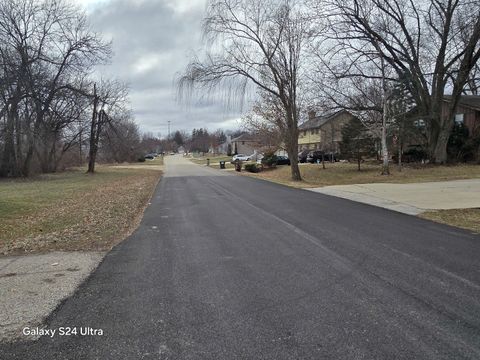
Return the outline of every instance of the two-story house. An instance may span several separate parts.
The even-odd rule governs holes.
[[[298,143],[299,151],[306,150],[322,150],[328,152],[339,152],[339,144],[342,139],[341,131],[344,125],[350,121],[354,116],[346,110],[341,110],[327,115],[317,116],[314,111],[310,111],[308,120],[303,123],[299,126],[299,136]]]

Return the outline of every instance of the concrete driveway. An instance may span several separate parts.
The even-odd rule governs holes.
[[[318,188],[308,189],[315,192],[339,197],[355,201],[385,208],[412,215],[416,215],[428,210],[435,210],[473,208],[480,208],[480,179],[464,180],[420,183],[400,184],[383,183],[330,186]]]

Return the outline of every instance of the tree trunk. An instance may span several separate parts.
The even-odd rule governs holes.
[[[5,177],[14,176],[18,176],[15,146],[15,114],[17,110],[16,104],[11,104],[10,108],[7,112],[7,120],[4,135],[4,148],[1,166],[0,167],[0,176]]]
[[[16,143],[16,164],[15,166],[18,172],[20,172],[21,166],[23,162],[22,149],[23,144],[22,137],[22,133],[21,124],[18,118],[18,113],[16,119],[15,123]]]
[[[89,160],[87,173],[93,174],[95,170],[95,164],[97,151],[96,144],[96,139],[97,119],[98,113],[97,115],[98,98],[96,92],[96,84],[94,84],[94,94],[93,111],[92,116],[90,136],[89,145],[90,145],[89,152]]]
[[[387,139],[386,132],[385,115],[384,118],[384,122],[382,128],[382,137],[381,141],[382,151],[382,175],[388,175],[390,174],[389,167],[389,156],[388,152]]]
[[[385,66],[384,57],[380,55],[382,70],[382,109],[383,107],[382,116],[381,141],[382,155],[382,175],[390,175],[389,166],[389,158],[387,140],[387,118],[388,114],[387,93],[387,86],[385,76]]]
[[[286,135],[284,134],[287,151],[291,164],[291,175],[292,181],[302,181],[300,170],[298,164],[298,122],[297,118],[298,114],[296,107],[291,105],[289,106],[287,101],[283,101],[286,113],[287,121],[288,126]]]
[[[389,166],[389,157],[387,139],[387,106],[386,97],[384,93],[383,98],[384,105],[383,103],[382,123],[381,136],[382,159],[382,175],[390,175]]]
[[[298,164],[298,152],[297,154],[298,145],[289,143],[291,144],[287,144],[287,150],[288,156],[290,160],[291,166],[291,177],[293,181],[302,181],[302,179]]]
[[[58,136],[58,134],[56,130],[52,135],[52,143],[48,156],[47,164],[49,173],[53,173],[57,171],[57,148],[56,144]]]
[[[439,132],[436,141],[435,147],[433,148],[432,159],[436,164],[445,164],[447,161],[447,147],[448,141],[450,134],[450,129],[448,128],[442,128]]]
[[[400,140],[398,143],[398,171],[401,172],[402,170],[402,155],[403,151],[402,150],[402,145]]]

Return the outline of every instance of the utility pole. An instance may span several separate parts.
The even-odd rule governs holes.
[[[168,121],[168,139],[170,139],[170,125],[171,121]]]

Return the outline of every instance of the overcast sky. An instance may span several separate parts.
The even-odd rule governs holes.
[[[183,70],[193,52],[201,49],[201,22],[205,8],[205,0],[77,0],[86,8],[91,22],[96,30],[103,33],[107,39],[112,39],[115,55],[111,65],[100,70],[106,77],[114,76],[129,84],[131,104],[137,122],[143,132],[167,134],[167,123],[171,120],[171,131],[180,130],[190,131],[194,128],[205,127],[212,131],[218,128],[237,129],[239,115],[227,110],[222,103],[200,104],[194,100],[190,105],[180,104],[176,101],[174,82],[175,75]]]

